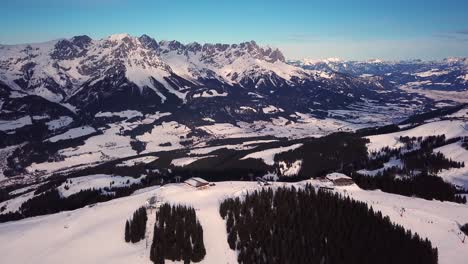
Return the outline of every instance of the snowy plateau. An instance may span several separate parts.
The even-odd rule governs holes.
[[[438,264],[467,264],[468,244],[461,228],[468,220],[468,58],[450,58],[440,61],[347,61],[336,58],[324,60],[287,60],[279,49],[261,46],[252,41],[237,44],[183,43],[176,41],[157,40],[146,35],[117,34],[101,39],[92,39],[86,35],[40,43],[0,46],[0,263],[150,263],[150,253],[156,212],[162,203],[192,206],[202,227],[206,254],[201,263],[237,263],[239,251],[231,249],[228,243],[227,222],[220,215],[220,204],[227,198],[245,198],[247,194],[262,189],[303,188],[306,184],[362,202],[389,217],[390,221],[429,240],[438,251]],[[148,217],[144,239],[136,243],[125,243],[124,224],[140,206],[147,206]],[[211,183],[202,188],[195,188],[183,182],[192,177],[202,178]],[[148,206],[148,201],[156,196],[157,206]],[[327,176],[333,173],[346,182]]]

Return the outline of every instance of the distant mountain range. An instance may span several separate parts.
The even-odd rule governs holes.
[[[373,79],[400,87],[405,88],[425,89],[447,91],[466,91],[468,88],[468,58],[449,58],[439,61],[423,61],[419,60],[399,61],[384,61],[380,60],[358,61],[347,61],[336,58],[332,58],[324,60],[302,60],[288,61],[291,64],[305,69],[323,71],[328,73],[337,72],[347,74],[353,76]]]

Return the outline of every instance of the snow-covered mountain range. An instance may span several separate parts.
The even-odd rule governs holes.
[[[366,61],[352,61],[342,60],[338,58],[332,58],[323,60],[295,60],[289,61],[289,63],[306,69],[323,71],[328,72],[338,72],[365,78],[378,79],[390,85],[394,85],[403,88],[449,91],[466,91],[468,88],[468,58],[449,58],[439,61],[423,61],[419,60],[397,61],[386,61],[377,59]]]
[[[197,90],[207,85],[205,82],[215,82],[220,84],[244,86],[253,85],[257,87],[272,85],[276,87],[287,85],[297,85],[306,80],[318,78],[330,78],[326,75],[319,77],[320,73],[304,70],[286,64],[284,57],[279,50],[259,47],[254,41],[231,45],[223,44],[204,44],[192,43],[185,45],[176,41],[157,41],[149,36],[133,37],[127,34],[117,34],[98,40],[93,40],[87,36],[82,36],[36,44],[0,46],[0,75],[3,82],[15,90],[21,90],[31,94],[39,95],[53,102],[73,101],[85,97],[97,97],[103,93],[99,88],[103,86],[111,86],[115,89],[137,89],[141,93],[146,89],[155,94],[163,104],[170,94],[183,101],[196,94]]]
[[[137,105],[141,108],[159,106],[165,107],[186,104],[207,97],[231,97],[262,101],[258,98],[273,97],[284,101],[284,95],[302,95],[304,101],[298,102],[300,107],[309,107],[314,104],[306,97],[316,97],[320,100],[329,100],[332,106],[344,106],[350,103],[361,101],[365,98],[375,99],[379,97],[375,90],[382,89],[381,84],[361,78],[356,78],[330,71],[304,69],[287,63],[282,53],[277,49],[258,46],[254,41],[237,44],[207,44],[191,43],[185,45],[177,41],[158,41],[146,35],[135,37],[125,34],[117,34],[96,41],[86,36],[80,36],[37,44],[0,46],[0,82],[17,97],[28,95],[37,95],[50,101],[85,111],[103,110],[103,107],[127,109]]]

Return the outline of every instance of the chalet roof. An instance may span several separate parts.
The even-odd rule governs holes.
[[[335,181],[339,179],[347,179],[351,180],[352,178],[348,176],[341,173],[331,173],[326,176],[326,177],[328,180]]]
[[[201,178],[197,177],[193,177],[191,178],[186,180],[185,183],[196,187],[205,185],[209,184],[209,182]]]

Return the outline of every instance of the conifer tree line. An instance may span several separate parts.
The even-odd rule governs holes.
[[[154,236],[150,251],[150,258],[154,263],[159,264],[165,263],[165,260],[178,261],[184,261],[184,263],[199,262],[203,259],[206,254],[203,238],[203,229],[196,217],[196,213],[193,207],[189,207],[181,205],[171,205],[165,202],[156,213],[156,222],[154,228]]]
[[[468,236],[468,223],[466,224],[465,224],[460,228],[463,233],[464,231],[464,234]]]
[[[385,147],[376,152],[371,152],[365,169],[372,170],[380,168],[392,158],[400,159],[403,163],[402,170],[408,175],[413,175],[417,172],[421,171],[430,174],[438,174],[442,169],[460,168],[465,166],[464,162],[458,162],[444,156],[442,153],[438,152],[434,153],[434,149],[460,141],[462,138],[458,137],[446,139],[445,135],[435,135],[437,136],[419,137],[413,137],[401,136],[398,140],[405,146],[398,148],[393,148]]]
[[[132,218],[126,221],[125,228],[125,240],[128,244],[128,242],[136,243],[145,238],[147,220],[148,220],[146,209],[145,207],[141,207],[135,211]]]
[[[220,216],[226,220],[229,247],[238,252],[238,262],[245,264],[275,263],[340,264],[392,264],[396,263],[405,264],[433,264],[438,263],[438,250],[434,248],[429,240],[422,238],[401,226],[393,224],[390,219],[368,207],[365,203],[356,201],[338,194],[321,190],[317,192],[310,184],[300,189],[280,187],[274,191],[270,188],[248,194],[242,200],[238,198],[228,198],[220,204]]]
[[[429,200],[436,199],[442,201],[450,201],[465,204],[467,201],[466,196],[459,195],[459,190],[453,185],[444,181],[440,176],[430,175],[424,172],[416,176],[400,178],[396,176],[404,175],[404,171],[398,168],[390,168],[378,173],[374,176],[367,176],[356,173],[349,174],[359,187],[366,190],[372,190],[379,189],[385,192],[408,196],[415,196]]]
[[[355,171],[350,173],[354,181],[363,189],[381,189],[382,191],[409,196],[416,196],[427,199],[437,199],[443,201],[451,201],[459,203],[466,203],[466,198],[458,194],[464,192],[453,185],[441,179],[436,174],[445,169],[456,168],[460,168],[465,166],[464,162],[460,162],[449,159],[439,152],[434,153],[434,149],[443,146],[465,140],[461,137],[456,137],[447,139],[445,135],[437,135],[425,137],[412,137],[402,136],[397,139],[404,147],[396,148],[385,147],[376,152],[371,152],[368,160],[365,169],[370,170],[382,169],[373,176],[368,176],[360,174]],[[384,169],[384,163],[389,162],[391,158],[398,159],[402,162],[401,166],[388,168]]]

